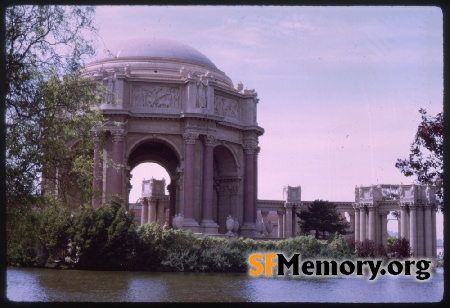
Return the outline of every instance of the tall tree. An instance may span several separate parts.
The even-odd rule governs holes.
[[[5,9],[5,62],[6,66],[5,83],[6,165],[6,199],[8,209],[36,203],[42,195],[41,182],[44,176],[63,188],[64,185],[78,195],[79,191],[63,181],[63,176],[68,174],[84,183],[90,179],[86,178],[90,173],[86,170],[90,164],[89,154],[93,147],[89,140],[89,130],[100,119],[97,113],[92,111],[92,107],[98,99],[92,85],[83,79],[80,70],[86,58],[95,54],[93,42],[97,32],[93,24],[94,7],[62,6],[10,6]],[[76,147],[70,147],[70,141],[76,141]]]
[[[425,109],[419,109],[422,119],[419,125],[413,141],[410,147],[409,159],[397,159],[396,167],[406,176],[411,176],[415,175],[418,183],[436,185],[438,189],[437,194],[438,201],[443,204],[443,143],[443,134],[444,130],[443,113],[441,112],[434,116],[428,116]]]
[[[311,231],[315,231],[315,237],[318,239],[324,239],[331,234],[337,233],[345,235],[347,233],[346,229],[349,225],[345,219],[337,210],[336,205],[327,201],[320,200],[316,200],[310,204],[306,210],[302,210],[295,214],[300,218],[299,225],[302,233],[306,234],[310,234]]]

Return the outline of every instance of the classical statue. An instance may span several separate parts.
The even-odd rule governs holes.
[[[205,75],[201,75],[199,79],[198,78],[196,83],[197,87],[197,107],[200,108],[206,108],[207,106],[207,92],[208,80]]]

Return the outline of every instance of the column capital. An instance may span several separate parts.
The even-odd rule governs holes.
[[[388,214],[390,214],[386,211],[382,211],[378,213],[380,217],[381,216],[387,217]]]
[[[199,136],[199,133],[195,132],[187,132],[183,133],[183,138],[186,144],[195,144]]]
[[[208,135],[203,135],[202,141],[203,140],[205,146],[214,146],[216,143],[217,138],[216,135],[210,134],[206,134]]]
[[[124,141],[125,136],[126,134],[126,130],[122,128],[118,128],[116,129],[112,129],[110,130],[111,134],[113,137],[114,142],[123,141]]]
[[[355,212],[359,211],[360,209],[360,207],[358,203],[353,203],[352,206],[354,208]]]
[[[261,215],[268,215],[269,211],[267,210],[261,210]]]
[[[416,211],[417,209],[417,204],[413,202],[411,202],[410,201],[409,206],[410,211]]]
[[[258,148],[256,143],[252,142],[244,142],[243,145],[244,153],[247,154],[255,154]]]
[[[102,141],[103,134],[104,134],[103,130],[101,130],[97,128],[93,128],[91,131],[92,139],[94,142],[98,142]]]
[[[400,202],[400,208],[402,209],[406,209],[409,205],[411,203],[407,202]]]
[[[277,211],[277,215],[279,215],[280,216],[285,214],[285,211]]]
[[[143,206],[148,205],[148,200],[145,196],[141,201],[141,205],[145,205]]]

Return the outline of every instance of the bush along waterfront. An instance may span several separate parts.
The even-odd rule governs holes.
[[[247,259],[250,254],[256,252],[273,252],[288,255],[299,253],[303,259],[333,259],[337,260],[361,258],[371,258],[406,257],[409,251],[409,243],[405,240],[391,241],[392,245],[386,248],[376,246],[369,241],[355,244],[350,237],[346,239],[337,233],[324,240],[317,239],[313,236],[301,236],[280,240],[257,240],[239,237],[230,239],[208,236],[198,236],[189,231],[177,230],[164,230],[156,223],[147,224],[137,227],[133,218],[133,211],[125,208],[115,201],[95,209],[89,204],[74,211],[70,211],[55,205],[43,207],[32,211],[15,223],[9,226],[7,248],[7,261],[9,266],[43,267],[48,268],[67,268],[97,270],[175,271],[206,272],[245,272],[248,268]]]

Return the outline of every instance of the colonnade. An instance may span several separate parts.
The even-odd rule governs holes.
[[[141,225],[147,223],[158,222],[161,227],[167,221],[166,214],[166,210],[168,209],[169,201],[169,196],[157,197],[146,197],[142,198],[141,203],[142,208],[141,209]]]
[[[184,215],[184,227],[195,232],[200,232],[208,234],[217,234],[219,227],[219,214],[215,215],[215,207],[224,207],[217,201],[225,194],[236,197],[232,214],[241,220],[241,235],[253,237],[256,231],[255,226],[257,202],[257,162],[259,150],[258,143],[258,134],[253,131],[243,132],[243,141],[241,149],[243,155],[241,163],[243,169],[240,173],[237,167],[232,167],[228,161],[224,167],[220,168],[222,157],[215,157],[215,147],[221,145],[220,153],[226,150],[231,160],[238,158],[232,154],[229,149],[223,146],[221,141],[217,142],[217,136],[215,130],[206,133],[197,131],[197,126],[186,124],[186,128],[181,135],[184,146],[184,150],[179,158],[182,164],[178,162],[177,175],[171,175],[172,180],[176,177],[176,182],[171,188],[170,192],[171,199],[170,216],[176,215],[175,211]],[[129,169],[124,168],[129,164],[125,159],[125,141],[130,137],[122,122],[113,125],[107,122],[104,130],[93,131],[94,150],[93,191],[92,205],[96,207],[109,200],[115,195],[122,196],[125,200],[131,186],[126,184],[129,180],[126,173]],[[112,166],[106,165],[105,154],[110,158],[113,164]],[[151,209],[142,221],[150,221]],[[217,158],[219,174],[214,174],[216,166],[214,162]],[[219,209],[221,217],[226,213]],[[202,141],[201,146],[198,145],[198,140]],[[219,196],[215,198],[216,190]],[[230,162],[237,165],[237,161]],[[226,199],[220,200],[223,204]],[[195,131],[190,127],[196,127]],[[230,207],[230,203],[225,206]]]
[[[373,241],[376,245],[380,244],[387,245],[388,234],[387,229],[389,213],[394,212],[398,213],[398,237],[406,238],[410,244],[412,256],[419,258],[432,258],[436,256],[436,201],[435,197],[436,187],[429,185],[399,185],[399,195],[397,200],[383,200],[382,185],[377,186],[357,187],[355,193],[355,202],[331,202],[337,206],[337,211],[342,214],[347,213],[350,219],[349,234],[354,236],[355,241],[359,242],[367,239]],[[299,219],[294,213],[306,208],[310,201],[301,201],[300,194],[300,187],[292,187],[288,186],[286,200],[281,201],[269,200],[258,200],[258,209],[262,212],[263,222],[267,221],[268,211],[276,211],[278,218],[278,237],[283,238],[296,236],[299,229],[298,223]]]

